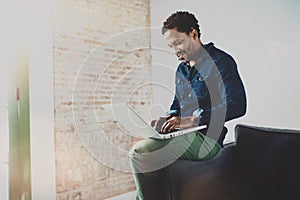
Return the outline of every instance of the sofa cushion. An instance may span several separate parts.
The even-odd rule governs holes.
[[[233,160],[234,144],[227,144],[219,153],[219,154],[210,160],[202,161],[177,160],[168,167],[168,173],[170,184],[170,199],[175,200],[197,200],[201,199],[210,200],[216,200],[220,199],[229,200],[235,199],[231,196],[235,194],[231,192],[229,186],[231,186],[233,169]]]
[[[300,131],[296,130],[292,130],[258,127],[238,124],[235,129],[236,133],[235,162],[234,166],[237,173],[240,178],[242,183],[247,183],[247,188],[250,190],[256,191],[258,196],[265,196],[260,199],[266,198],[270,199],[271,194],[272,198],[281,199],[294,199],[295,196],[300,197],[298,186],[298,182],[300,179]]]

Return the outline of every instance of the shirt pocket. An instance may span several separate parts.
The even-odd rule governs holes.
[[[179,100],[183,99],[187,92],[186,90],[187,86],[187,80],[183,78],[179,77],[181,78],[177,78],[176,83],[176,95]]]
[[[206,79],[208,78],[200,75],[199,75],[195,77],[194,77],[192,81],[191,80],[191,85],[193,89],[194,93],[197,97],[198,100],[202,100],[206,98],[208,94],[208,89],[206,83]]]

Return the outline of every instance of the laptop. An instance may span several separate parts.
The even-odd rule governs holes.
[[[150,126],[132,107],[125,103],[115,103],[111,105],[111,108],[113,112],[114,120],[117,124],[131,136],[144,138],[146,137],[158,139],[167,139],[175,137],[193,132],[199,130],[206,128],[208,126],[204,125],[198,126],[185,129],[178,129],[169,133],[161,133],[155,130],[155,128]]]

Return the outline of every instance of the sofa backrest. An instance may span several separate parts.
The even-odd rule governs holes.
[[[298,185],[300,185],[300,130],[292,130],[258,127],[238,124],[235,128],[236,137],[235,156],[235,171],[243,178],[254,184],[258,187],[267,187],[267,189],[275,190],[282,190],[283,193],[290,194],[294,192],[299,193]]]

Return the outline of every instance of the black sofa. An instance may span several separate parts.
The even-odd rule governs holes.
[[[177,160],[166,168],[156,171],[153,178],[155,187],[148,192],[153,195],[148,199],[159,200],[257,200],[293,200],[300,199],[300,131],[258,127],[239,124],[235,127],[236,141],[237,142],[225,145],[218,155],[212,159],[207,161],[195,161]]]

